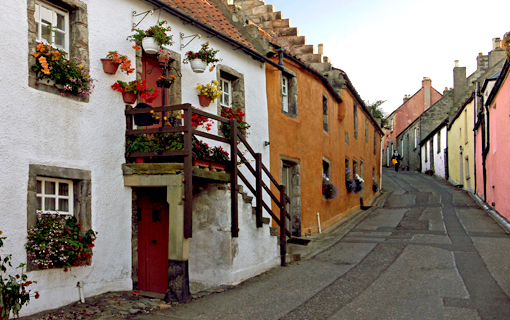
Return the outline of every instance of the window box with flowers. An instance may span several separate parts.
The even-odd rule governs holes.
[[[346,169],[346,179],[345,184],[346,182],[346,188],[349,193],[350,193],[354,192],[356,187],[356,183],[354,179],[352,178],[353,176],[353,172],[347,168]]]
[[[213,102],[218,98],[221,96],[221,87],[218,87],[218,81],[214,80],[210,83],[212,84],[203,85],[199,83],[198,82],[197,86],[199,101],[201,106],[205,107],[209,106],[211,102]]]
[[[238,122],[237,128],[245,137],[250,126],[245,120],[244,122],[245,113],[242,112],[240,108],[234,108],[222,107],[221,116],[228,119],[234,119]],[[230,138],[230,124],[223,123],[219,126],[221,131],[226,138]]]
[[[165,45],[170,46],[173,44],[172,35],[167,35],[166,32],[171,31],[171,26],[163,26],[168,23],[165,21],[160,21],[155,25],[145,30],[141,29],[134,29],[135,34],[128,36],[128,40],[134,41],[137,45],[141,44],[145,52],[149,54],[157,54],[160,49]]]
[[[225,171],[226,163],[230,162],[229,154],[228,152],[224,150],[221,146],[216,146],[211,149],[209,154],[210,156],[213,160],[211,163],[210,168],[211,171],[216,171],[221,172]]]
[[[88,230],[82,233],[75,217],[68,215],[61,215],[57,213],[43,214],[38,212],[36,225],[28,230],[27,242],[26,246],[28,262],[31,269],[38,269],[61,268],[66,272],[72,267],[86,265],[90,265],[92,254],[92,249],[97,233],[92,230]]]
[[[155,90],[152,88],[146,88],[146,80],[135,80],[128,83],[119,80],[111,86],[113,90],[121,92],[125,103],[129,103],[131,104],[136,102],[138,95],[147,103],[152,103],[159,95],[159,90]]]
[[[355,193],[357,193],[363,190],[363,185],[364,181],[357,173],[354,178],[355,184]]]
[[[131,67],[131,60],[129,60],[127,56],[119,54],[117,51],[109,51],[108,55],[103,59],[101,59],[103,65],[103,69],[105,73],[110,74],[115,74],[119,66],[121,67],[121,71],[125,72],[128,75],[134,72],[136,70]]]
[[[185,53],[185,58],[182,63],[190,63],[192,70],[196,73],[203,73],[209,64],[213,64],[209,71],[212,72],[215,67],[214,63],[221,61],[221,59],[216,58],[216,54],[220,51],[209,48],[209,43],[207,42],[201,45],[201,49],[197,52],[189,51]]]
[[[8,320],[11,313],[17,318],[22,307],[30,302],[31,295],[37,299],[39,298],[39,292],[30,292],[32,291],[26,288],[32,284],[36,284],[36,281],[30,281],[25,273],[25,264],[21,264],[15,269],[20,269],[20,272],[14,276],[6,274],[8,268],[12,268],[12,255],[0,255],[0,320]],[[3,242],[7,237],[1,237],[3,233],[0,229],[0,249],[3,247]]]
[[[60,90],[62,96],[68,93],[78,96],[85,97],[90,95],[94,86],[93,82],[96,81],[90,77],[90,70],[84,67],[80,59],[75,57],[70,60],[65,59],[66,52],[58,49],[53,49],[50,45],[38,44],[34,56],[37,62],[30,67],[36,74],[36,85],[39,85],[39,82],[56,87]]]

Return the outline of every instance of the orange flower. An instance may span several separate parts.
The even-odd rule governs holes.
[[[54,51],[53,53],[52,51],[52,61],[55,61],[59,59],[61,55],[62,54],[58,51]]]
[[[48,75],[51,73],[49,67],[47,60],[44,56],[41,56],[39,59],[39,61],[41,65],[43,68],[42,72]]]
[[[44,44],[39,44],[38,46],[37,44],[37,48],[36,46],[37,51],[44,52],[46,47],[45,46]]]
[[[41,53],[40,52],[36,52],[35,54],[34,52],[34,57],[36,58],[40,56]]]
[[[214,65],[208,70],[211,72],[215,69],[215,65]]]
[[[133,49],[137,50],[141,50],[141,49],[138,45],[134,44],[136,45],[132,46]]]

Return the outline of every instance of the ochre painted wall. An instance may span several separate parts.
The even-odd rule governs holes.
[[[449,179],[457,184],[462,184],[466,190],[474,190],[475,186],[474,165],[474,133],[473,129],[474,125],[474,102],[472,101],[467,104],[460,115],[453,122],[448,132],[448,157]],[[462,147],[462,167],[460,157],[461,153],[460,147]],[[469,174],[466,170],[466,166],[468,166]]]
[[[372,189],[372,169],[376,170],[375,181],[379,183],[380,171],[380,150],[381,134],[369,119],[368,143],[365,142],[365,120],[367,116],[357,101],[358,109],[358,140],[354,139],[353,108],[353,96],[346,88],[340,93],[344,103],[339,103],[327,89],[323,82],[312,73],[285,59],[284,66],[296,72],[298,89],[298,114],[296,120],[282,113],[280,89],[281,71],[266,63],[266,72],[269,118],[270,156],[270,171],[277,180],[281,181],[282,159],[292,159],[299,163],[301,172],[300,180],[301,190],[301,225],[302,235],[309,232],[318,233],[317,211],[320,213],[321,227],[325,229],[360,207],[360,194],[348,193],[345,186],[345,157],[350,158],[350,169],[352,169],[352,159],[364,160],[364,181],[365,179],[364,201],[366,205],[374,196]],[[334,200],[325,200],[322,195],[322,181],[323,157],[331,162],[331,180],[338,188],[339,195]],[[328,98],[328,107],[329,133],[323,131],[323,94]],[[345,131],[349,133],[349,146],[345,142]],[[376,136],[376,149],[374,155],[374,132]],[[273,211],[279,212],[277,207],[273,204]]]

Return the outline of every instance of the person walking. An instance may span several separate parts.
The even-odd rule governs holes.
[[[399,167],[400,163],[403,158],[399,155],[397,150],[395,150],[393,155],[392,158],[392,163],[393,163],[395,167],[395,171],[398,172]]]

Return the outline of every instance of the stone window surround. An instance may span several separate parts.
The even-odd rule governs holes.
[[[292,212],[289,213],[292,218],[291,226],[292,230],[291,231],[293,236],[301,236],[301,176],[300,161],[296,159],[290,158],[285,156],[281,156],[281,166],[283,167],[285,163],[292,168],[292,175],[291,182],[292,186],[291,190],[287,190],[287,194],[289,197],[292,204]]]
[[[347,146],[349,143],[349,136],[347,131],[345,131],[345,142]]]
[[[64,9],[69,12],[69,57],[79,57],[82,61],[85,68],[90,68],[89,53],[88,22],[87,5],[79,0],[45,0],[45,2]],[[36,51],[36,26],[34,14],[35,14],[35,0],[27,0],[28,36],[28,71],[29,76],[28,83],[31,88],[42,91],[60,95],[61,93],[57,88],[40,83],[36,86],[36,79],[35,74],[30,67],[36,63],[34,56],[33,56]],[[65,98],[83,102],[89,102],[89,97],[76,96],[72,94],[66,94]]]
[[[91,201],[91,172],[87,170],[59,167],[31,164],[29,166],[27,197],[27,228],[33,228],[37,222],[37,217],[36,215],[38,207],[37,197],[36,182],[37,177],[46,177],[69,180],[73,180],[74,206],[73,214],[80,226],[81,231],[85,231],[92,228]]]
[[[245,94],[245,86],[244,75],[230,67],[225,65],[219,64],[216,67],[217,79],[223,78],[231,81],[231,94],[232,106],[237,109],[239,107],[244,114],[246,109]],[[221,116],[221,106],[218,98],[217,107],[217,114]]]
[[[353,104],[353,116],[354,134],[354,139],[357,140],[358,140],[358,116],[357,105],[355,101]]]
[[[288,98],[288,112],[283,111],[283,94],[281,97],[282,113],[287,116],[296,119],[298,114],[298,88],[297,73],[286,67],[283,65],[283,69],[280,74],[280,91],[283,77],[286,77],[288,80],[287,94]]]

